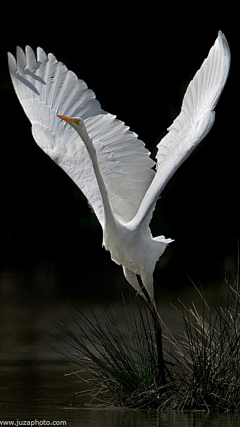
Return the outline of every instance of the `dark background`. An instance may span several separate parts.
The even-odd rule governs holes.
[[[186,87],[202,63],[215,40],[219,29],[226,34],[232,53],[232,64],[228,81],[216,109],[216,122],[210,133],[170,181],[159,200],[151,226],[154,235],[162,234],[175,239],[158,264],[155,273],[156,289],[160,300],[164,289],[174,292],[189,283],[186,273],[195,280],[216,286],[231,269],[236,274],[237,241],[239,234],[239,157],[238,149],[239,79],[239,33],[233,21],[236,11],[232,10],[229,17],[225,11],[210,18],[205,11],[201,14],[197,7],[193,10],[181,8],[180,12],[173,5],[166,10],[158,3],[139,5],[132,10],[131,5],[116,4],[112,7],[79,3],[54,4],[53,9],[46,3],[44,7],[35,5],[33,10],[22,5],[10,15],[5,15],[8,29],[1,30],[0,54],[1,132],[1,207],[0,240],[2,254],[0,258],[0,296],[9,297],[20,295],[29,299],[32,295],[41,298],[72,298],[75,294],[84,297],[116,296],[127,286],[120,267],[110,261],[110,255],[101,248],[102,236],[101,229],[82,194],[66,175],[38,148],[32,137],[30,125],[15,95],[7,69],[6,51],[14,53],[17,44],[23,47],[28,43],[35,49],[39,44],[47,53],[52,52],[92,88],[105,110],[115,114],[137,133],[154,155],[156,145],[179,112]]]

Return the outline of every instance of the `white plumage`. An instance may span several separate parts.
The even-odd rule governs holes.
[[[103,243],[114,261],[123,266],[125,276],[131,285],[147,300],[154,304],[154,296],[152,275],[157,261],[171,241],[163,236],[152,238],[149,223],[157,200],[161,192],[173,174],[210,130],[214,120],[214,109],[225,84],[230,66],[230,52],[225,36],[220,31],[218,37],[207,58],[189,85],[183,100],[181,112],[169,128],[167,134],[158,145],[156,172],[152,169],[156,163],[151,160],[143,142],[120,121],[114,116],[102,110],[92,90],[62,63],[57,61],[53,54],[46,55],[42,48],[37,48],[37,57],[28,45],[24,53],[21,48],[17,47],[17,62],[12,54],[8,53],[10,73],[15,90],[21,104],[32,125],[32,133],[37,143],[72,179],[85,195],[95,212],[103,228]],[[56,114],[82,119],[70,122],[71,126],[60,119]],[[142,284],[138,282],[136,275],[141,275]]]

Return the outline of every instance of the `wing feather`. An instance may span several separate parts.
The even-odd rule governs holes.
[[[137,214],[129,226],[135,226],[140,223],[146,218],[149,220],[157,199],[165,186],[169,180],[178,168],[207,134],[210,130],[214,122],[215,114],[214,109],[223,89],[227,79],[230,65],[230,50],[226,39],[223,33],[219,32],[218,38],[216,40],[207,57],[189,85],[185,94],[182,105],[181,112],[168,129],[167,135],[162,139],[158,145],[157,160],[157,173],[144,198]]]
[[[114,116],[103,111],[92,90],[88,89],[87,85],[63,64],[57,60],[53,54],[46,55],[42,48],[37,48],[37,59],[31,47],[27,46],[25,52],[21,48],[17,47],[17,62],[12,54],[8,54],[10,73],[15,90],[25,112],[32,124],[32,133],[38,145],[67,173],[83,192],[92,206],[101,224],[103,224],[103,208],[100,194],[90,158],[80,137],[72,128],[57,117],[57,113],[75,117],[80,117],[84,120],[88,132],[94,143],[97,153],[99,165],[109,196],[114,214],[119,216],[123,223],[131,220],[137,212],[143,197],[155,174],[152,168],[155,164],[150,158],[149,153],[143,142],[138,139],[136,134]]]

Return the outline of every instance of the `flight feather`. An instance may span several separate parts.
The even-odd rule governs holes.
[[[152,168],[155,164],[149,156],[150,154],[145,145],[125,124],[101,109],[100,103],[96,100],[95,93],[87,87],[86,83],[80,79],[62,63],[58,61],[52,53],[46,55],[42,48],[37,48],[37,57],[28,45],[24,51],[18,46],[17,51],[17,61],[10,52],[8,56],[10,73],[16,93],[25,112],[32,124],[32,133],[37,143],[72,179],[84,193],[95,212],[101,224],[103,224],[103,206],[92,164],[84,144],[77,133],[68,125],[60,120],[56,114],[60,114],[83,119],[88,133],[92,139],[97,153],[99,167],[108,193],[113,212],[121,222],[125,223],[131,220],[137,212],[144,195],[154,176],[154,172]]]
[[[131,226],[141,223],[146,217],[149,219],[158,198],[167,183],[178,168],[208,133],[213,125],[215,117],[214,109],[223,89],[227,79],[230,66],[230,50],[226,39],[223,33],[219,31],[218,37],[201,67],[197,72],[187,88],[183,101],[181,111],[168,129],[168,132],[158,145],[157,160],[157,171],[153,181],[148,189],[137,214],[131,223]]]

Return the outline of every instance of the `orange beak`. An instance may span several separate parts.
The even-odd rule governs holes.
[[[60,119],[65,120],[67,123],[72,124],[73,123],[75,119],[73,118],[61,115],[57,115]]]

